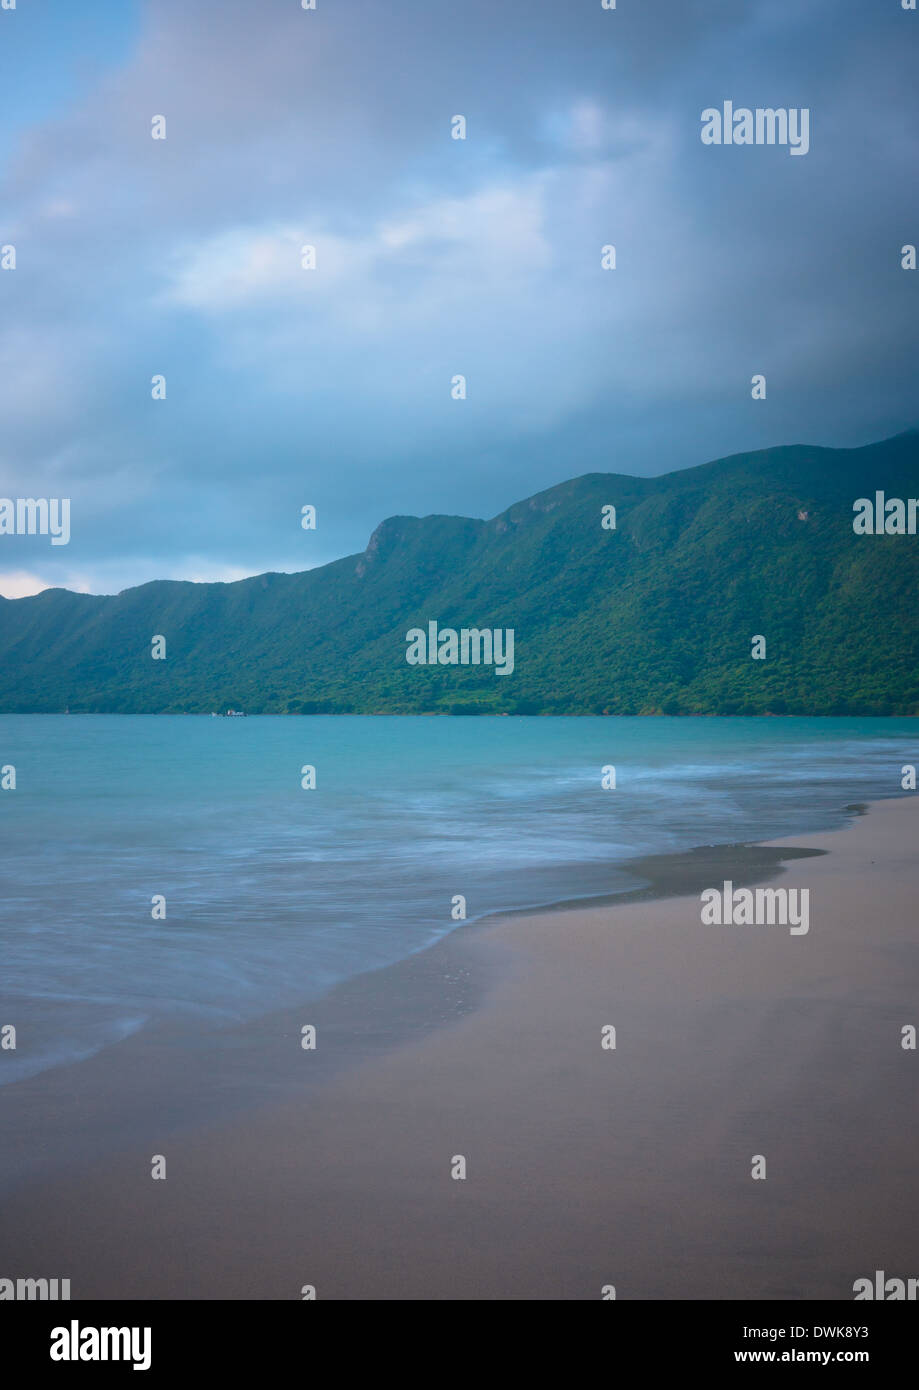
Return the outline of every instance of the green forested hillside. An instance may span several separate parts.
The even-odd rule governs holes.
[[[919,714],[919,536],[856,536],[852,502],[881,488],[888,496],[919,497],[919,432],[856,450],[792,447],[738,456],[652,479],[590,473],[521,502],[490,522],[445,516],[391,518],[379,525],[365,552],[300,575],[268,574],[231,584],[155,582],[106,598],[53,590],[25,600],[0,600],[0,711],[206,712],[231,707],[257,712],[757,713]],[[516,671],[499,677],[491,667],[407,665],[405,633],[432,620],[449,627],[514,628]],[[167,639],[167,660],[150,659],[152,635]],[[601,528],[602,505],[616,506],[617,529]],[[766,637],[766,660],[751,660],[751,638]]]

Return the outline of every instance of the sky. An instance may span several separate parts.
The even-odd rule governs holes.
[[[919,273],[901,269],[900,247],[919,242],[919,16],[894,0],[620,0],[613,11],[591,0],[318,0],[315,11],[282,0],[19,0],[0,12],[0,246],[15,246],[16,269],[0,271],[0,497],[70,498],[71,542],[54,547],[47,536],[0,535],[0,594],[18,598],[52,585],[105,594],[157,578],[227,581],[268,570],[300,571],[362,549],[381,519],[395,514],[493,516],[514,502],[585,471],[655,474],[782,443],[858,446],[918,425]],[[730,99],[735,106],[809,109],[811,148],[703,145],[701,113]],[[602,246],[616,246],[616,269],[601,268]],[[301,528],[303,506],[316,507],[316,530]],[[752,399],[753,375],[766,377],[766,399]],[[316,247],[316,269],[303,269],[302,246]],[[165,117],[166,139],[151,138],[153,117]],[[455,115],[466,118],[466,139],[451,138]],[[153,400],[153,377],[165,376],[166,399]],[[453,377],[466,377],[466,399],[453,399]]]

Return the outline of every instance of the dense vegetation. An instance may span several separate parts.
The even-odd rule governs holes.
[[[852,527],[854,500],[882,488],[889,497],[919,497],[919,432],[857,450],[793,447],[737,456],[655,479],[591,473],[547,490],[488,521],[443,516],[391,518],[378,527],[364,553],[297,575],[268,574],[231,584],[150,583],[110,598],[52,590],[21,601],[0,600],[0,711],[206,712],[234,707],[248,712],[657,713],[919,714],[919,536],[856,536]],[[408,666],[405,632],[432,619],[444,626],[514,628],[517,669],[506,677],[485,666]],[[152,635],[167,637],[167,660],[151,660]],[[602,505],[616,506],[617,529],[601,528]],[[766,660],[751,659],[751,638],[766,637]]]

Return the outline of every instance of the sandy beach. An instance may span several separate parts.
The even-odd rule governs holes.
[[[881,1269],[904,1278],[919,1274],[917,1053],[901,1047],[901,1028],[919,1022],[917,799],[876,802],[840,831],[743,849],[659,861],[653,896],[497,919],[459,930],[428,951],[332,993],[322,1004],[222,1034],[142,1034],[89,1060],[9,1087],[3,1102],[6,1164],[21,1177],[2,1204],[0,1275],[70,1277],[73,1298],[298,1299],[307,1285],[322,1299],[599,1299],[610,1284],[619,1299],[851,1299],[853,1281]],[[809,931],[793,936],[785,926],[703,925],[698,894],[726,879],[810,890]],[[316,1052],[299,1046],[304,1023],[318,1026]],[[166,1159],[166,1181],[151,1179],[152,1156]],[[765,1180],[750,1176],[755,1154],[765,1158]],[[616,1049],[601,1046],[608,1025],[615,1027]],[[466,1178],[451,1177],[458,1155],[465,1159]]]

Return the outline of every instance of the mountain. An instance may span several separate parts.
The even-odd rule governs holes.
[[[195,712],[240,708],[250,713],[694,713],[919,714],[919,535],[855,535],[852,504],[862,496],[919,497],[919,432],[912,432],[852,451],[796,446],[736,456],[654,478],[591,473],[541,492],[489,521],[443,516],[389,518],[376,529],[365,552],[301,574],[271,573],[229,584],[157,581],[108,597],[49,590],[30,598],[0,601],[0,711]],[[408,665],[406,633],[435,619],[443,627],[514,628],[515,670],[499,676],[493,666]],[[616,507],[616,530],[601,527],[601,507]],[[166,637],[166,660],[151,659],[151,639]],[[751,659],[751,640],[766,637],[766,660]]]

